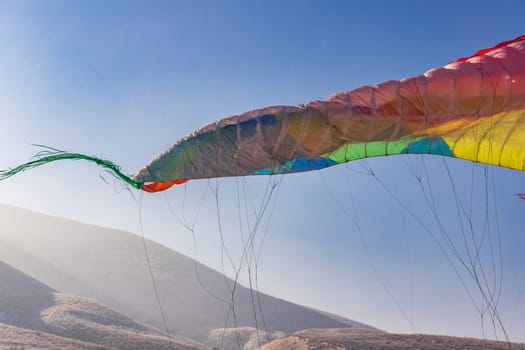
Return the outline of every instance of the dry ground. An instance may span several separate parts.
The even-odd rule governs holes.
[[[275,340],[270,344],[263,346],[261,350],[419,350],[525,350],[525,344],[510,343],[468,338],[414,334],[396,334],[369,332],[371,333],[357,333],[348,329],[333,329],[331,330],[310,330],[299,332],[289,336]]]

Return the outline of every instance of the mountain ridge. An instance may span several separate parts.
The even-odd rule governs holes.
[[[0,204],[0,239],[7,244],[0,246],[0,256],[16,267],[23,267],[22,271],[60,291],[87,297],[141,322],[159,329],[165,328],[152,285],[144,250],[142,237],[121,230],[109,229],[29,211]],[[258,329],[269,334],[281,332],[288,334],[308,328],[328,328],[353,327],[369,331],[375,328],[344,318],[299,305],[237,285],[234,297],[229,290],[234,281],[214,270],[166,247],[146,239],[150,263],[170,333],[209,344],[211,334],[218,329],[233,329],[243,327]],[[254,296],[258,299],[255,307],[253,301]],[[208,290],[203,290],[202,282]],[[199,275],[197,279],[195,268]]]

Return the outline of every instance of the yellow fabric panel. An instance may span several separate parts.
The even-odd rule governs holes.
[[[432,128],[432,134],[441,136],[453,152],[456,157],[483,163],[508,167],[519,170],[525,170],[525,110],[513,110],[515,111],[502,112],[489,117],[478,118],[474,119],[466,118],[457,119],[444,124],[439,127]]]

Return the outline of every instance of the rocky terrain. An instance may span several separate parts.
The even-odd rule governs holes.
[[[278,339],[262,347],[261,350],[413,350],[417,349],[424,350],[525,350],[525,344],[519,344],[500,341],[494,341],[479,339],[444,336],[413,334],[398,334],[356,331],[351,329],[316,329],[303,331],[284,337]]]

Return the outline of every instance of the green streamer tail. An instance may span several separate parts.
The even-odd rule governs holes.
[[[50,147],[41,145],[34,145],[46,149],[36,154],[31,161],[20,165],[14,168],[4,170],[0,170],[0,181],[4,180],[21,172],[41,166],[51,162],[62,160],[85,160],[97,164],[97,165],[109,170],[111,173],[124,182],[137,189],[142,189],[143,183],[136,182],[132,179],[121,172],[120,166],[108,160],[102,159],[95,157],[77,153],[70,153]]]

